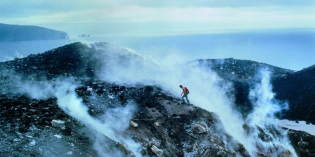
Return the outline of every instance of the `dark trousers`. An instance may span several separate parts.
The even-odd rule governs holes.
[[[187,103],[190,104],[189,100],[188,99],[188,95],[189,94],[185,93],[184,94],[182,97],[182,102],[185,103],[184,97],[185,98],[186,98]]]

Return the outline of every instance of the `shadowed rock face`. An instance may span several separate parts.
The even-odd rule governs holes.
[[[304,156],[315,156],[315,137],[311,135],[301,131],[297,131],[289,130],[289,131],[288,135],[290,139],[292,144],[298,155],[299,156],[303,157]]]
[[[130,150],[131,146],[102,135],[100,136],[81,121],[68,115],[60,106],[55,96],[35,99],[22,92],[17,92],[12,88],[8,91],[4,91],[8,86],[15,87],[13,81],[18,73],[18,81],[30,80],[34,83],[49,81],[53,82],[64,79],[75,80],[76,84],[75,95],[87,109],[88,114],[95,119],[102,120],[102,116],[112,109],[127,106],[131,101],[135,106],[135,110],[130,120],[130,126],[122,133],[141,145],[140,154],[146,156],[250,156],[246,149],[224,131],[219,117],[214,113],[206,111],[193,105],[181,104],[179,99],[155,86],[135,85],[123,85],[96,80],[100,65],[109,67],[107,63],[112,57],[109,52],[98,49],[101,47],[107,49],[108,44],[99,42],[97,46],[89,46],[79,43],[75,43],[52,50],[42,54],[34,55],[21,59],[0,63],[0,72],[1,76],[0,83],[1,87],[0,106],[0,124],[1,137],[0,156],[61,156],[65,155],[82,156],[100,156],[95,146],[95,141],[102,138],[101,148],[105,151],[112,151],[119,152],[120,156],[135,156]],[[306,156],[313,156],[309,152],[314,149],[299,141],[298,137],[305,137],[309,140],[315,138],[304,133],[290,131],[290,138],[297,153]],[[141,57],[131,54],[126,50],[114,58],[127,64],[131,60],[141,60]],[[57,127],[52,124],[54,120],[65,122],[65,127]],[[264,130],[260,130],[260,136],[262,140],[268,141],[268,136],[264,134]],[[93,54],[102,55],[106,61],[101,61],[94,57]],[[265,154],[256,154],[261,157]]]
[[[303,120],[315,124],[315,118],[314,114],[315,110],[315,68],[314,66],[307,68],[289,75],[285,77],[280,77],[274,78],[273,82],[274,90],[276,94],[276,98],[284,101],[288,101],[290,106],[289,105],[289,110],[285,111],[282,115],[283,118],[294,120]]]

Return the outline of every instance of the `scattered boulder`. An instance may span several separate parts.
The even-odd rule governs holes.
[[[131,126],[136,128],[137,126],[138,128],[138,124],[133,121],[130,121],[130,124]]]
[[[56,119],[52,120],[51,124],[52,124],[53,127],[56,127],[59,128],[57,127],[61,128],[65,128],[65,121],[59,120],[54,120]]]
[[[159,127],[160,126],[158,122],[156,122],[153,124],[157,127]]]
[[[61,139],[63,137],[60,135],[54,135],[56,138]]]
[[[88,87],[87,90],[88,92],[92,92],[94,90],[90,87]]]
[[[202,134],[207,132],[207,129],[203,126],[200,124],[197,123],[193,125],[193,131],[197,133],[198,134]]]
[[[31,146],[35,146],[36,145],[36,141],[34,139],[28,144]]]
[[[163,150],[160,149],[154,145],[153,146],[152,144],[151,151],[159,157],[162,157],[163,155]]]

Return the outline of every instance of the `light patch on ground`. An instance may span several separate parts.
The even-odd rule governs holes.
[[[285,127],[286,128],[295,130],[304,131],[310,134],[315,136],[315,125],[310,124],[306,124],[306,122],[304,121],[298,121],[298,123],[296,123],[296,121],[283,120],[279,120],[279,124],[281,127]]]

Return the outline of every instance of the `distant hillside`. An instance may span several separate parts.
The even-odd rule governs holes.
[[[63,39],[67,39],[68,37],[67,33],[65,32],[50,29],[42,27],[35,26],[17,25],[0,24],[0,42],[7,42],[20,41],[39,40],[50,40]]]
[[[284,69],[282,68],[266,64],[248,60],[240,60],[231,58],[228,58],[224,59],[216,59],[198,60],[198,63],[203,66],[207,67],[218,73],[221,77],[227,80],[234,81],[256,81],[257,77],[256,76],[259,70],[259,69],[264,68],[269,69],[272,73],[272,77],[283,76],[295,72],[292,70]]]
[[[285,77],[279,77],[274,79],[273,82],[274,91],[276,94],[276,98],[281,100],[288,101],[290,106],[290,109],[284,113],[283,118],[295,120],[304,120],[315,124],[315,118],[314,114],[315,110],[315,66],[311,66],[300,71],[290,74]]]

